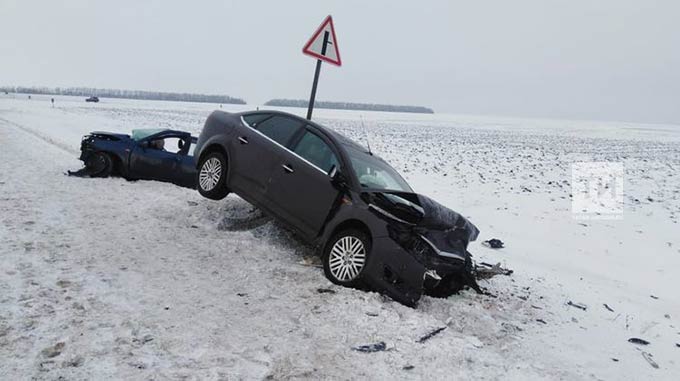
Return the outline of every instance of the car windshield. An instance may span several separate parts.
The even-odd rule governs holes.
[[[132,134],[131,136],[133,140],[138,141],[139,141],[147,137],[163,131],[165,130],[163,129],[134,129],[136,130],[132,130]]]
[[[362,189],[398,191],[405,192],[413,192],[407,182],[391,167],[387,163],[380,159],[367,153],[349,147],[347,150],[349,154],[352,166],[355,174],[360,183]]]

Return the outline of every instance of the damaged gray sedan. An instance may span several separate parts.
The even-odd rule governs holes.
[[[424,196],[415,193],[403,178],[386,162],[365,148],[330,129],[290,114],[274,111],[262,111],[233,114],[215,111],[208,119],[198,140],[196,152],[198,190],[205,197],[218,200],[233,192],[277,219],[319,250],[327,278],[335,284],[378,291],[408,306],[415,306],[423,294],[444,297],[457,292],[466,285],[480,292],[474,278],[471,256],[467,249],[469,243],[477,238],[479,231],[472,223],[459,214]]]

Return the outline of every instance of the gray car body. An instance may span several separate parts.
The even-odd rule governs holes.
[[[470,255],[467,251],[467,244],[477,238],[478,229],[464,217],[421,195],[408,192],[389,192],[381,190],[362,189],[351,165],[348,150],[358,150],[378,160],[382,160],[351,140],[316,123],[280,111],[257,111],[292,118],[302,122],[304,127],[322,138],[331,147],[338,158],[341,176],[334,178],[317,167],[299,156],[290,147],[283,147],[247,124],[243,117],[257,112],[231,114],[215,110],[208,118],[198,140],[195,152],[197,167],[204,156],[213,151],[221,151],[226,157],[228,166],[226,184],[236,194],[274,217],[322,252],[329,241],[335,234],[349,228],[360,229],[369,235],[371,242],[370,256],[361,275],[370,288],[385,294],[406,305],[414,306],[424,292],[425,275],[428,270],[435,270],[442,276],[470,271]],[[268,172],[262,186],[249,189],[238,184],[245,175],[243,171]],[[257,152],[256,161],[242,157],[245,150],[253,148],[254,139],[266,148]],[[280,166],[295,164],[296,172],[292,174],[284,172]],[[267,155],[277,157],[269,166],[263,164]],[[279,195],[288,193],[297,196],[287,198]],[[244,137],[250,143],[242,144]],[[421,208],[408,207],[415,204]],[[454,243],[447,246],[448,240]]]

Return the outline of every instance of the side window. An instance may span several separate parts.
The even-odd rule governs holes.
[[[164,138],[154,139],[149,142],[149,148],[163,151],[177,154],[181,152],[186,142],[178,137],[166,137]]]
[[[272,116],[271,114],[267,113],[251,113],[253,114],[243,115],[244,119],[248,125],[254,128],[258,124],[268,118]]]
[[[263,134],[271,139],[284,146],[288,144],[295,133],[302,127],[302,123],[294,119],[278,115],[276,115],[257,124],[255,128]]]
[[[338,166],[339,163],[336,156],[328,145],[319,137],[311,132],[307,131],[303,136],[294,149],[294,152],[328,173],[333,166]]]

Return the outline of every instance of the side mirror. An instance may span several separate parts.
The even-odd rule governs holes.
[[[329,171],[328,175],[332,184],[342,187],[345,186],[345,180],[344,176],[334,164]]]
[[[333,165],[330,170],[329,169],[328,175],[332,180],[336,178],[338,176],[339,172],[336,165]]]
[[[179,141],[178,139],[178,149],[180,149],[181,150],[184,146],[184,141],[180,139]]]

